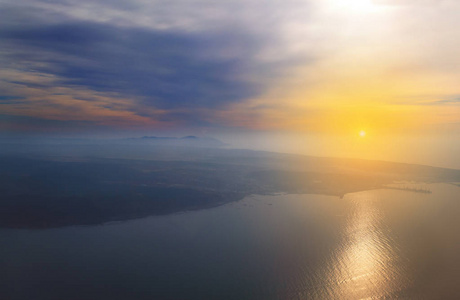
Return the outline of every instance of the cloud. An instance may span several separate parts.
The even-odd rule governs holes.
[[[106,1],[18,1],[4,0],[0,6],[0,95],[12,95],[26,99],[11,99],[3,105],[8,113],[52,119],[93,120],[99,113],[101,120],[117,115],[121,120],[117,124],[136,122],[156,124],[178,124],[182,126],[216,126],[216,119],[210,116],[235,104],[259,97],[301,63],[312,61],[313,53],[301,51],[308,43],[308,39],[290,35],[291,28],[302,31],[309,14],[310,2],[276,1],[262,4],[259,0],[244,1],[236,0],[214,3],[197,4],[189,1]]]
[[[87,130],[90,128],[94,128],[94,122],[86,121],[72,121],[52,120],[46,119],[27,116],[20,116],[8,115],[0,114],[0,130],[13,132],[20,131],[39,131],[43,132],[58,131],[80,131]]]
[[[119,124],[133,122],[160,124],[187,126],[216,126],[218,122],[211,116],[238,103],[259,97],[288,74],[291,69],[311,59],[313,53],[300,51],[308,44],[308,39],[291,36],[289,29],[302,27],[309,14],[309,2],[286,1],[260,2],[255,0],[245,1],[238,0],[201,4],[181,0],[165,1],[78,1],[18,1],[4,0],[0,6],[0,94],[18,96],[26,99],[12,99],[3,106],[9,113],[50,119],[93,120],[99,113],[101,120],[117,115],[121,119]],[[119,99],[123,99],[123,105],[119,105]]]
[[[445,99],[431,101],[419,102],[418,102],[412,104],[421,105],[460,105],[460,97],[456,96],[457,97],[453,97]]]
[[[187,0],[153,1],[137,0],[22,0],[3,0],[0,9],[0,96],[23,97],[3,101],[2,110],[13,114],[60,120],[93,121],[97,124],[141,124],[155,126],[245,126],[270,127],[280,124],[308,124],[313,112],[321,111],[317,119],[324,119],[324,112],[344,104],[364,105],[382,102],[390,104],[403,95],[425,94],[446,95],[458,94],[458,56],[455,51],[458,47],[456,5],[436,5],[431,1],[423,1],[425,5],[415,5],[415,0],[404,1],[405,5],[393,5],[396,1],[364,1],[367,5],[347,5],[335,0],[278,1],[240,0],[195,2]]]
[[[16,100],[24,99],[24,97],[20,97],[16,96],[4,95],[6,96],[0,96],[0,104],[3,103],[5,103]]]
[[[253,74],[251,59],[257,47],[248,37],[221,33],[217,36],[188,35],[181,33],[117,27],[98,23],[67,23],[46,26],[4,30],[0,32],[1,39],[16,49],[9,57],[23,65],[33,66],[34,70],[55,76],[57,80],[53,83],[65,86],[82,86],[100,92],[114,92],[124,96],[134,96],[159,108],[192,107],[215,107],[227,102],[238,101],[252,97],[259,92],[261,87],[245,78]],[[233,48],[243,48],[239,56],[222,57],[221,52]]]

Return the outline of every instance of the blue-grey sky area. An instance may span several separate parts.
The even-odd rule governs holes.
[[[243,2],[220,4],[154,1],[147,3],[140,1],[76,1],[5,1],[0,12],[1,75],[0,100],[5,115],[9,115],[10,129],[26,129],[21,120],[38,120],[31,130],[53,123],[39,120],[80,121],[94,122],[95,127],[113,124],[114,128],[130,126],[149,126],[153,128],[210,125],[215,117],[213,113],[233,103],[243,102],[258,96],[296,64],[305,62],[308,55],[287,56],[262,54],[277,45],[276,26],[261,28],[251,27],[252,22],[274,23],[276,18],[271,10],[265,15],[257,10],[264,10],[260,3],[252,3],[250,12]],[[258,15],[260,20],[251,20]]]
[[[88,22],[80,22],[15,28],[2,30],[0,38],[16,51],[7,57],[12,62],[28,65],[40,62],[33,70],[42,73],[51,74],[57,78],[52,85],[83,87],[100,92],[112,92],[122,96],[134,96],[153,106],[161,108],[190,107],[214,107],[226,102],[237,101],[254,96],[258,91],[257,84],[244,79],[244,75],[257,72],[253,57],[256,52],[257,43],[245,34],[218,33],[203,35],[170,31],[150,30],[135,28],[122,28],[112,25]],[[219,57],[217,54],[233,44],[242,46],[242,55],[235,57]],[[19,82],[15,83],[27,85],[27,81]]]

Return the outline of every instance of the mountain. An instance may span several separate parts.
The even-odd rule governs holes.
[[[179,146],[194,147],[198,147],[215,148],[225,146],[223,145],[227,145],[221,141],[217,139],[208,137],[186,136],[180,138],[174,137],[166,137],[148,136],[144,136],[140,138],[135,138],[125,139],[131,142],[144,143],[151,143],[157,145]]]

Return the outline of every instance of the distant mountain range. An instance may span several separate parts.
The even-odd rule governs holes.
[[[185,146],[200,147],[221,147],[227,145],[221,141],[217,139],[208,137],[186,136],[178,138],[176,137],[166,137],[148,136],[144,136],[140,138],[130,138],[126,140],[144,143],[151,143],[169,145]]]

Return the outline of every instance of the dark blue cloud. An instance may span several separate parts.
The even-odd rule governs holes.
[[[439,105],[460,104],[460,97],[457,96],[457,97],[446,99],[444,99],[436,101],[430,102],[430,105]]]
[[[6,95],[8,96],[0,96],[0,104],[4,102],[8,102],[13,100],[26,99],[23,97],[14,96],[10,96]]]
[[[408,105],[415,105],[430,106],[451,105],[460,105],[460,96],[451,96],[451,97],[443,99],[435,100],[427,100],[421,101],[407,100],[399,103],[399,104]],[[433,98],[433,96],[424,96],[427,97]]]
[[[83,86],[95,91],[116,93],[125,97],[133,97],[156,107],[168,109],[180,107],[217,107],[230,102],[240,101],[257,95],[263,88],[246,79],[257,71],[253,58],[257,50],[257,42],[247,35],[223,33],[217,34],[191,34],[167,31],[158,31],[135,28],[125,28],[99,23],[77,22],[21,27],[10,27],[0,30],[0,39],[14,51],[9,54],[9,59],[18,64],[32,66],[35,71],[55,75],[58,81],[53,83],[64,86]],[[221,55],[221,52],[237,47],[240,51],[234,55]]]
[[[2,104],[3,105],[18,104],[24,103],[23,101],[19,101],[26,98],[22,97],[16,97],[4,96],[0,96],[0,108]]]
[[[49,131],[47,130],[57,131],[55,130],[63,131],[71,129],[76,130],[82,130],[95,127],[96,123],[89,121],[58,120],[51,120],[40,118],[28,116],[21,116],[0,114],[0,127],[1,131],[13,131],[17,130],[22,131]]]

